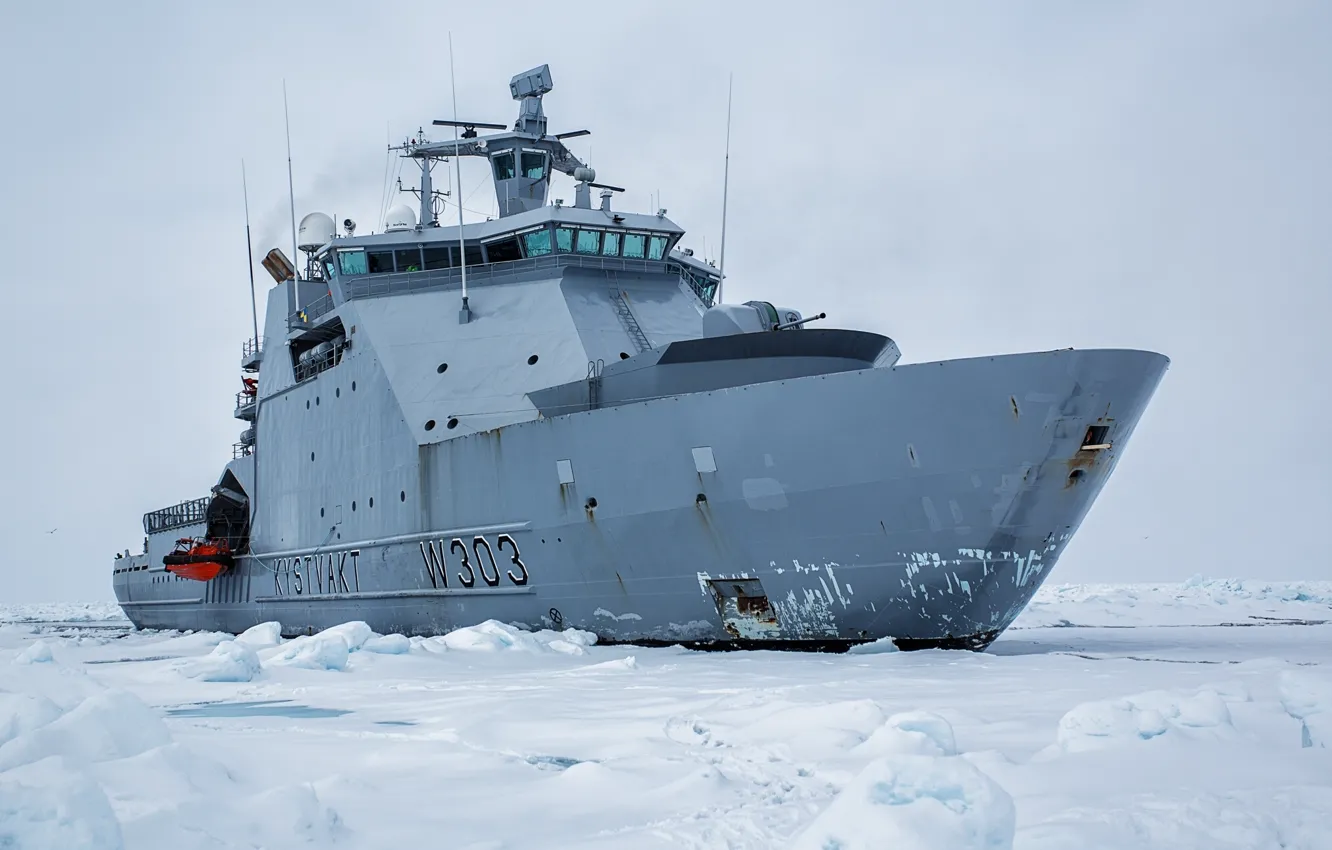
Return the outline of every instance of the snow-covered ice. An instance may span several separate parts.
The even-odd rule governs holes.
[[[588,631],[525,632],[491,621],[433,638],[377,635],[359,621],[289,640],[270,622],[241,634],[133,632],[115,607],[96,604],[0,607],[0,848],[418,847],[479,848],[969,848],[1029,850],[1332,848],[1332,584],[1192,580],[1182,584],[1051,586],[988,652],[893,652],[886,642],[843,655],[599,646]]]

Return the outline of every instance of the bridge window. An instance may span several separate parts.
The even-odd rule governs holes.
[[[577,236],[576,253],[583,254],[597,254],[599,251],[599,238],[600,234],[598,231],[584,230],[579,230]]]
[[[667,240],[665,236],[654,235],[649,238],[648,247],[648,259],[653,260],[659,260],[663,259],[665,252]]]
[[[546,156],[544,152],[524,150],[521,155],[521,163],[524,176],[529,179],[540,180],[546,176]]]
[[[504,262],[521,259],[521,253],[518,240],[515,236],[510,236],[485,244],[487,261],[491,263]]]
[[[367,273],[367,262],[365,253],[362,249],[352,251],[339,251],[338,255],[340,271],[344,275],[362,275]]]
[[[393,262],[393,253],[390,249],[389,251],[367,251],[366,257],[369,273],[373,274],[382,273],[389,273],[394,271]]]
[[[524,235],[524,240],[527,257],[532,257],[546,255],[552,253],[552,243],[550,230],[542,230],[531,232]]]
[[[444,246],[436,247],[425,247],[422,252],[423,256],[423,268],[427,270],[442,269],[447,269],[452,265],[451,260],[451,248]]]
[[[629,233],[624,235],[622,255],[627,258],[640,258],[644,258],[646,237],[642,234],[635,234]]]
[[[604,234],[602,252],[602,256],[618,256],[619,250],[620,234],[613,232],[608,232]]]
[[[567,253],[572,251],[573,237],[573,230],[566,228],[556,228],[555,232],[556,240],[556,250],[561,253]]]
[[[331,259],[323,258],[322,263],[326,280],[331,279],[335,274],[335,268]]]
[[[500,180],[512,179],[515,175],[515,168],[514,155],[512,151],[506,151],[493,156],[492,160],[494,169],[495,179]]]
[[[399,249],[395,251],[395,256],[396,270],[399,272],[412,272],[421,270],[421,253],[420,246],[409,249]]]

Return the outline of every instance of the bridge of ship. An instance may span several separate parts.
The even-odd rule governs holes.
[[[425,228],[403,232],[335,240],[316,254],[308,278],[298,281],[302,304],[287,317],[292,341],[316,341],[333,338],[341,332],[328,327],[336,306],[344,301],[462,287],[464,260],[469,288],[554,276],[563,268],[574,267],[616,273],[669,275],[688,286],[706,307],[712,305],[719,277],[717,270],[674,247],[684,232],[663,216],[612,213],[607,209],[583,210],[554,206],[492,222],[467,225],[461,252],[455,228]]]

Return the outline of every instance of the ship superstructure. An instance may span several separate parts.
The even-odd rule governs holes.
[[[513,127],[454,121],[456,140],[411,138],[398,151],[420,164],[419,211],[393,209],[382,234],[360,235],[316,212],[300,223],[301,269],[275,249],[263,263],[273,275],[262,338],[245,343],[236,415],[246,426],[210,496],[145,515],[145,552],[116,559],[113,579],[120,604],[138,627],[238,630],[272,619],[294,634],[361,619],[378,631],[431,634],[492,618],[533,628],[577,626],[609,640],[727,645],[834,646],[891,636],[902,646],[984,647],[1013,620],[1045,577],[1101,489],[1167,366],[1160,354],[1130,350],[1058,351],[900,365],[896,343],[880,334],[823,327],[797,311],[761,302],[714,304],[721,272],[678,246],[684,231],[661,210],[638,214],[613,208],[614,194],[563,142],[586,131],[549,135],[542,99],[554,86],[544,65],[510,82],[520,113]],[[494,220],[449,226],[438,221],[432,165],[459,156],[484,157],[492,170],[499,213]],[[555,171],[576,181],[573,204],[548,200]]]

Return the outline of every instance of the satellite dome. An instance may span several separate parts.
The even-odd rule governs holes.
[[[307,215],[301,220],[298,230],[298,248],[303,251],[312,252],[333,240],[335,233],[335,226],[332,218],[324,213],[316,212]]]
[[[410,230],[416,226],[415,214],[409,205],[399,204],[390,209],[385,219],[385,232],[396,232]]]

